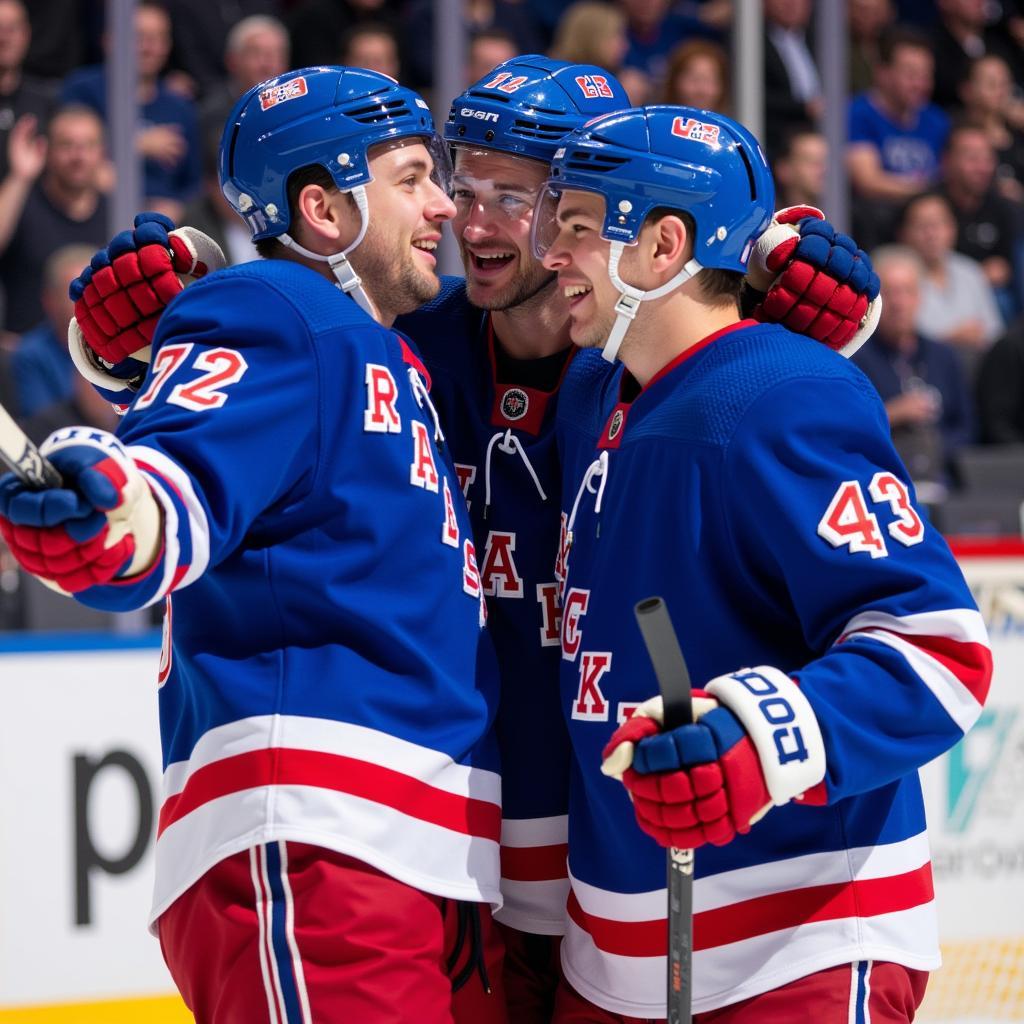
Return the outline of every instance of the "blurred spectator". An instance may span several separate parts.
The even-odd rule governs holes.
[[[963,104],[965,122],[983,127],[997,156],[996,183],[1004,197],[1018,202],[1024,199],[1024,134],[1009,121],[1009,113],[1014,101],[1012,96],[1013,82],[1009,67],[1001,57],[989,55],[971,62],[967,78],[961,85],[960,93]]]
[[[820,132],[809,129],[798,129],[789,133],[782,143],[773,168],[776,187],[776,208],[783,208],[791,206],[807,205],[821,208],[828,160],[828,142]]]
[[[856,95],[850,103],[847,166],[855,198],[868,201],[854,204],[854,231],[867,247],[889,239],[901,202],[929,187],[937,179],[942,149],[949,131],[948,117],[930,101],[933,69],[927,38],[911,30],[897,28],[883,34],[880,41],[880,61],[875,70],[875,85],[869,92]]]
[[[75,68],[102,59],[100,40],[106,0],[32,0],[27,4],[32,29],[30,46],[25,59],[26,72],[56,84]]]
[[[1020,58],[1020,51],[1008,34],[989,24],[989,11],[992,6],[985,0],[937,0],[939,20],[932,33],[932,45],[935,58],[935,102],[948,109],[956,108],[960,100],[959,91],[960,85],[967,77],[970,61],[983,55],[994,54],[1003,57],[1013,69]]]
[[[292,68],[336,64],[340,43],[346,32],[356,25],[369,21],[386,24],[398,35],[402,28],[396,12],[397,4],[387,0],[302,0],[290,6],[286,19],[291,38],[292,54]],[[425,58],[429,62],[432,40],[414,40],[417,46],[427,51]]]
[[[7,295],[6,328],[19,334],[27,330],[44,318],[39,294],[45,260],[58,248],[76,242],[96,248],[108,237],[106,200],[97,187],[97,179],[105,160],[103,126],[94,110],[80,105],[59,109],[50,122],[46,139],[36,135],[32,117],[22,118],[11,131],[8,143],[9,173],[0,186],[0,278]]]
[[[554,59],[577,63],[590,63],[604,68],[618,77],[634,106],[643,104],[650,86],[648,78],[644,72],[624,68],[623,61],[629,46],[626,31],[626,18],[621,7],[598,0],[580,0],[566,9],[557,26],[549,55]]]
[[[976,366],[979,352],[989,347],[1003,331],[1004,325],[994,294],[980,265],[975,260],[953,250],[958,226],[947,197],[937,193],[926,193],[910,200],[902,214],[899,233],[900,240],[916,252],[922,261],[921,300],[917,323],[918,330],[927,337],[958,346],[968,369]]]
[[[464,22],[469,35],[487,29],[497,28],[508,32],[516,42],[517,53],[538,53],[543,51],[544,35],[533,20],[532,12],[526,0],[462,0]],[[432,81],[434,52],[433,41],[435,0],[409,0],[400,28],[404,83],[414,88],[428,87]]]
[[[237,100],[249,89],[259,83],[283,73],[289,66],[289,38],[284,25],[274,17],[253,15],[236,23],[228,33],[225,46],[224,61],[229,77],[210,90],[199,109],[202,145],[206,149],[217,147],[227,119]]]
[[[966,376],[955,349],[919,334],[917,323],[921,298],[922,267],[915,253],[903,246],[887,246],[871,254],[875,269],[879,275],[884,299],[879,326],[871,341],[852,357],[873,383],[883,401],[889,419],[893,442],[925,504],[942,500],[949,481],[952,457],[958,448],[970,441],[973,433],[972,411]]]
[[[162,0],[173,24],[173,45],[168,62],[168,84],[181,94],[193,99],[210,95],[225,79],[230,72],[225,62],[228,37],[234,25],[248,17],[259,15],[276,16],[283,4],[276,0]]]
[[[882,34],[893,22],[895,15],[891,0],[848,0],[849,45],[848,52],[849,76],[849,87],[851,94],[866,91],[874,84],[873,71],[880,58],[879,40]]]
[[[1024,318],[1018,318],[1001,338],[983,355],[977,376],[976,397],[978,406],[979,440],[990,444],[1024,444]]]
[[[645,93],[650,91],[651,86],[662,86],[666,77],[669,54],[681,41],[693,36],[709,37],[716,41],[720,39],[720,32],[698,15],[704,5],[674,4],[667,0],[619,0],[618,4],[626,13],[628,47],[623,62],[623,70],[629,69],[633,82],[620,78],[632,101],[635,90],[639,94],[643,80],[648,83]]]
[[[10,363],[21,418],[27,421],[34,421],[38,430],[42,430],[45,420],[49,430],[75,423],[83,423],[111,430],[117,421],[111,406],[90,387],[82,389],[77,386],[79,378],[68,351],[68,324],[75,311],[68,293],[71,282],[89,262],[95,249],[90,245],[73,244],[58,249],[49,256],[44,266],[41,297],[44,319],[21,337]]]
[[[770,155],[774,155],[785,134],[796,128],[817,126],[823,111],[823,102],[820,77],[806,40],[806,32],[812,10],[812,0],[763,0],[766,34],[764,57],[765,95],[765,139]]]
[[[31,31],[27,11],[21,0],[0,0],[0,179],[6,176],[8,170],[7,155],[7,142],[10,131],[16,121],[26,114],[34,115],[37,125],[44,129],[55,104],[55,90],[47,84],[24,73],[23,64],[30,43]]]
[[[1020,207],[1001,195],[995,184],[996,156],[986,131],[974,125],[959,125],[951,132],[942,161],[943,180],[942,191],[950,200],[958,225],[956,249],[979,261],[1009,321],[1015,313],[1019,288],[1014,268],[1019,266]]]
[[[673,50],[670,56],[662,96],[659,102],[711,110],[728,115],[732,112],[729,93],[730,73],[728,56],[725,50],[717,44],[708,40],[694,39],[682,43]]]
[[[138,76],[138,97],[142,126],[136,140],[138,152],[144,157],[143,184],[146,208],[163,212],[178,221],[186,201],[198,191],[201,173],[201,152],[196,109],[191,101],[169,90],[161,76],[171,49],[171,23],[166,9],[154,0],[139,0],[134,14],[137,48]],[[107,81],[105,65],[81,68],[70,74],[64,82],[63,101],[82,103],[93,108],[105,119],[107,110]]]
[[[258,259],[258,254],[250,236],[250,232],[245,223],[231,207],[223,195],[220,184],[217,154],[211,151],[206,158],[202,193],[187,206],[183,218],[183,223],[190,225],[207,234],[220,245],[230,266]]]
[[[479,81],[486,74],[500,64],[518,55],[514,38],[507,32],[496,28],[475,32],[469,42],[466,81],[467,86]]]
[[[397,37],[386,24],[366,22],[355,26],[346,33],[341,42],[340,55],[340,64],[365,68],[385,74],[397,80],[401,77]]]

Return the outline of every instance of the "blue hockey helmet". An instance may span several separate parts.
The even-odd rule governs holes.
[[[605,198],[605,218],[602,234],[607,240],[633,244],[647,215],[658,206],[687,211],[694,219],[693,257],[702,267],[745,272],[753,244],[770,222],[774,208],[774,184],[768,164],[756,139],[747,129],[724,115],[705,110],[668,105],[632,109],[600,117],[567,137],[553,159],[549,187],[555,193],[571,188],[600,193]],[[544,230],[551,231],[549,218],[536,218],[536,249],[545,250]]]
[[[774,183],[765,157],[753,135],[733,120],[715,112],[679,106],[646,106],[604,115],[571,133],[553,158],[548,186],[539,200],[531,228],[533,253],[541,259],[557,236],[559,227],[556,217],[558,201],[564,190],[580,190],[600,194],[606,202],[601,236],[610,242],[608,274],[621,296],[616,306],[617,319],[602,354],[612,361],[642,301],[663,296],[706,268],[745,272],[754,243],[770,223],[774,207]],[[671,280],[647,293],[621,280],[618,269],[624,246],[635,243],[646,217],[659,206],[687,212],[694,220],[692,257]]]
[[[431,112],[422,97],[385,75],[365,69],[336,66],[306,68],[289,72],[250,88],[237,102],[227,122],[220,146],[219,165],[221,186],[227,200],[249,226],[254,241],[286,234],[290,219],[286,186],[290,173],[311,163],[324,166],[340,189],[349,192],[371,180],[366,151],[377,143],[420,135],[429,145],[436,138]],[[441,145],[431,144],[436,166],[447,166],[448,161]]]
[[[587,64],[572,64],[538,55],[522,55],[500,64],[453,101],[442,135],[449,145],[468,144],[550,163],[564,136],[594,117],[608,112],[627,108],[630,104],[624,89],[615,77],[602,68]]]

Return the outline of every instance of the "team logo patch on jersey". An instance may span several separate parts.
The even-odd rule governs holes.
[[[525,391],[519,388],[509,388],[502,397],[500,406],[502,414],[507,420],[514,421],[522,419],[527,413],[529,406],[529,398]]]
[[[673,121],[672,128],[672,135],[711,145],[718,145],[720,128],[716,125],[699,121],[693,118],[676,117]]]
[[[621,409],[614,412],[609,423],[607,436],[609,441],[615,440],[622,428],[624,420],[624,416]]]
[[[307,95],[307,85],[305,77],[298,77],[264,90],[259,95],[261,109],[265,111],[280,103]]]

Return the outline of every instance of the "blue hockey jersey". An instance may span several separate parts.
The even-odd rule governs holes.
[[[463,280],[445,277],[440,295],[415,313],[399,318],[397,324],[415,340],[432,378],[431,397],[437,405],[467,503],[489,609],[488,628],[498,655],[501,691],[496,730],[501,755],[503,811],[501,853],[503,907],[496,917],[513,928],[539,934],[563,934],[568,883],[566,868],[569,744],[558,696],[560,615],[552,563],[559,536],[560,474],[554,432],[558,386],[546,391],[524,385],[521,379],[499,381],[493,334],[488,314],[469,305]]]
[[[496,665],[482,625],[485,608],[469,523],[416,351],[397,333],[378,326],[325,278],[296,263],[267,260],[223,271],[198,282],[175,299],[159,322],[148,378],[117,431],[160,501],[165,521],[163,554],[148,575],[84,592],[81,599],[97,607],[124,609],[148,605],[174,592],[166,618],[160,696],[164,773],[158,830],[155,917],[217,861],[248,846],[281,839],[308,843],[350,854],[417,888],[437,895],[499,904],[500,778],[491,729],[497,702]]]
[[[992,671],[985,627],[945,541],[915,509],[912,487],[891,445],[885,411],[867,378],[841,357],[779,327],[746,322],[698,344],[663,370],[630,402],[621,401],[621,374],[591,352],[576,359],[563,388],[558,421],[564,461],[563,525],[558,571],[563,580],[561,697],[573,744],[570,814],[570,921],[562,949],[567,980],[590,1000],[614,1012],[640,1017],[665,1017],[666,926],[665,853],[637,827],[625,787],[600,773],[601,752],[613,730],[658,689],[634,616],[635,602],[657,594],[665,599],[696,686],[744,666],[772,665],[794,677],[820,721],[827,761],[825,780],[815,790],[777,809],[725,847],[704,846],[695,852],[693,1010],[698,1013],[739,1001],[839,963],[878,958],[926,971],[939,965],[930,860],[917,769],[956,743],[979,715]]]

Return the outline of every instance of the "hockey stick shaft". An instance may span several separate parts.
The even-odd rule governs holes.
[[[35,444],[28,438],[8,412],[0,404],[0,463],[9,470],[13,472],[24,482],[38,489],[53,487],[60,487],[62,483],[60,475],[50,462],[41,454]]]
[[[667,853],[668,903],[668,951],[667,1016],[668,1024],[690,1024],[692,995],[692,922],[693,850],[670,848]],[[636,604],[635,614],[662,695],[664,708],[664,729],[669,730],[693,722],[690,675],[665,604],[660,597],[651,597]]]

